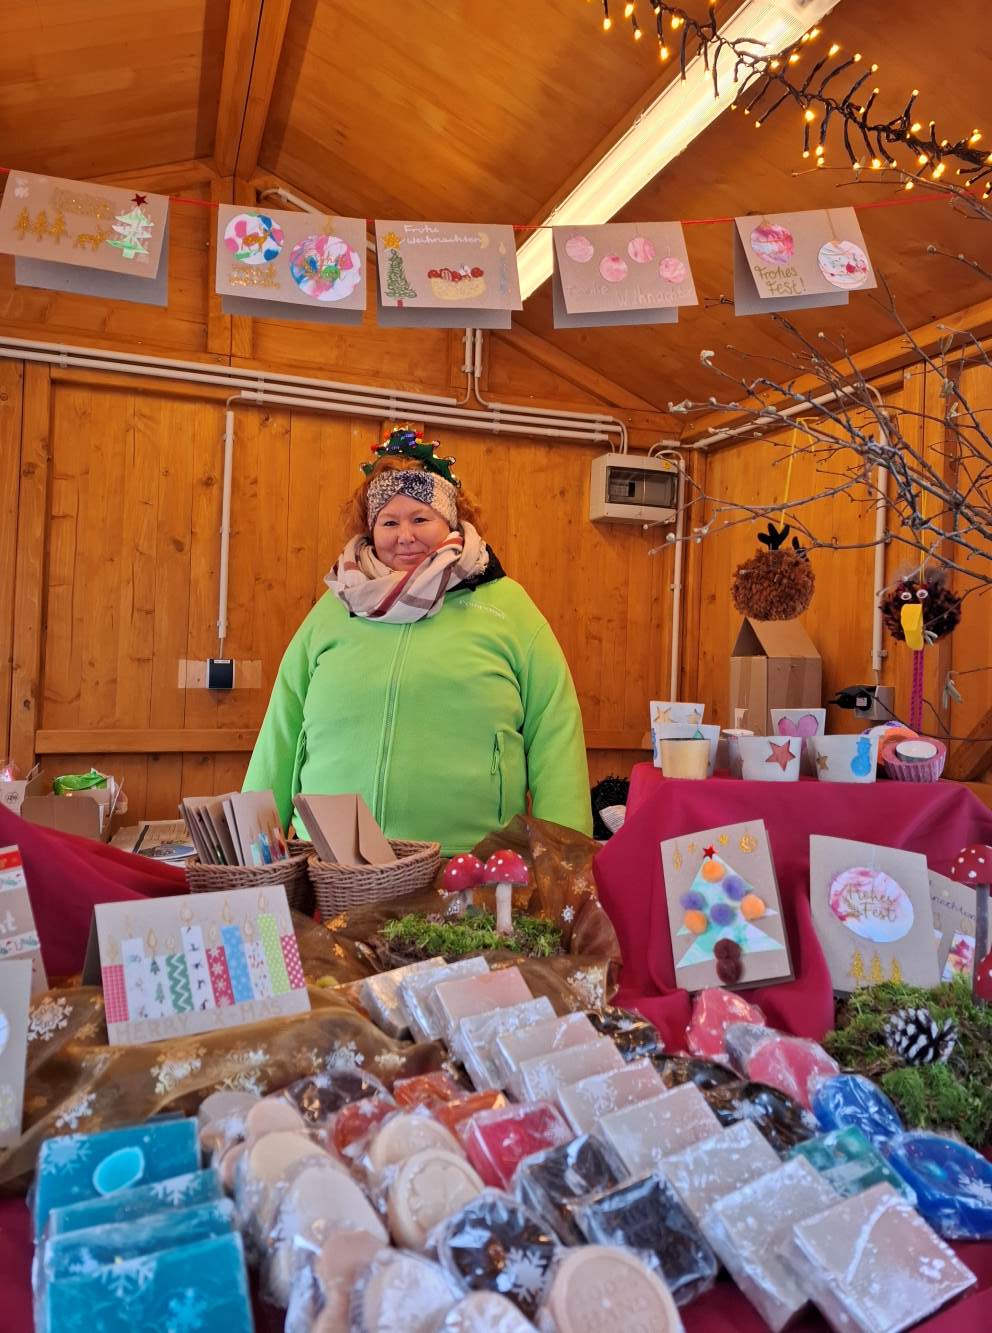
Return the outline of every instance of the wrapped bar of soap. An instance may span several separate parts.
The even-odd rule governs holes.
[[[831,1185],[840,1197],[848,1197],[863,1192],[877,1184],[884,1183],[901,1192],[912,1205],[916,1202],[914,1190],[890,1166],[879,1151],[858,1128],[852,1126],[844,1129],[834,1130],[797,1145],[792,1155],[804,1157]]]
[[[444,966],[445,960],[439,956],[424,961],[420,961],[366,978],[359,985],[360,1001],[372,1019],[384,1032],[395,1038],[403,1038],[409,1034],[409,1020],[400,995],[400,987],[403,980],[421,973],[432,971]]]
[[[621,1248],[590,1245],[568,1253],[557,1266],[542,1315],[552,1320],[555,1333],[587,1333],[591,1330],[643,1331],[653,1333],[682,1333],[683,1325],[671,1293],[658,1276],[635,1254]]]
[[[421,1041],[436,1040],[442,1037],[443,1031],[441,1017],[434,1002],[434,991],[440,982],[482,975],[490,970],[488,963],[481,955],[405,976],[401,981],[399,988],[400,997],[413,1037]]]
[[[573,1206],[573,1213],[579,1228],[589,1241],[598,1244],[624,1247],[654,1255],[670,1291],[679,1305],[687,1304],[712,1286],[717,1272],[717,1263],[712,1251],[672,1187],[657,1172],[596,1195]]]
[[[309,1264],[301,1263],[296,1272],[285,1321],[285,1333],[348,1333],[350,1325],[350,1306],[352,1289],[361,1273],[383,1249],[381,1239],[367,1232],[339,1230],[333,1233],[313,1256]]]
[[[241,1236],[233,1233],[133,1258],[50,1284],[44,1292],[40,1333],[135,1333],[139,1330],[197,1329],[197,1333],[252,1333],[253,1323]]]
[[[278,1131],[307,1132],[309,1124],[294,1104],[279,1094],[257,1101],[244,1117],[244,1138],[250,1145],[265,1134]]]
[[[690,1082],[606,1115],[600,1120],[600,1134],[613,1147],[632,1175],[639,1176],[660,1168],[663,1159],[693,1144],[719,1133],[720,1124],[697,1087]]]
[[[299,1110],[309,1126],[323,1125],[345,1105],[371,1097],[389,1096],[385,1086],[373,1075],[350,1068],[340,1068],[299,1080],[289,1085],[282,1094]]]
[[[519,1082],[518,1073],[523,1062],[575,1046],[584,1045],[596,1040],[597,1033],[586,1014],[573,1012],[568,1014],[500,1035],[495,1042],[495,1053],[501,1072],[501,1084],[518,1095]]]
[[[664,1051],[664,1044],[660,1034],[654,1025],[633,1011],[606,1005],[602,1010],[588,1011],[588,1018],[596,1031],[612,1040],[627,1061]]]
[[[840,1072],[838,1065],[818,1043],[804,1038],[793,1037],[758,1024],[729,1024],[725,1031],[726,1048],[733,1066],[751,1081],[763,1083],[782,1091],[808,1109],[814,1088],[821,1079],[833,1077]]]
[[[813,1115],[792,1098],[774,1088],[758,1083],[738,1081],[705,1090],[703,1094],[707,1103],[725,1127],[743,1120],[751,1120],[777,1152],[785,1156],[794,1146],[815,1136],[819,1130],[818,1123]]]
[[[232,1116],[243,1116],[260,1098],[258,1094],[235,1090],[221,1090],[206,1097],[199,1107],[197,1113],[198,1124],[202,1129],[217,1120],[225,1119]]]
[[[623,1163],[611,1147],[592,1135],[584,1135],[558,1147],[547,1150],[521,1161],[514,1182],[515,1189],[522,1202],[547,1223],[568,1245],[580,1245],[582,1238],[567,1206],[584,1196],[606,1190],[624,1180],[627,1174]]]
[[[534,998],[519,968],[513,966],[468,977],[440,981],[435,985],[433,1003],[440,1020],[443,1036],[450,1044],[461,1019],[495,1009],[513,1006]]]
[[[435,1149],[427,1149],[412,1156],[402,1163],[389,1188],[388,1201],[389,1226],[395,1244],[417,1251],[422,1251],[431,1232],[439,1223],[460,1209],[484,1189],[483,1181],[462,1155]]]
[[[941,1236],[950,1239],[992,1240],[992,1164],[986,1158],[964,1143],[924,1131],[910,1131],[888,1140],[884,1149],[888,1161],[915,1192],[917,1209],[923,1217]]]
[[[536,1102],[519,1104],[482,1112],[469,1121],[463,1135],[463,1141],[468,1158],[487,1185],[505,1188],[509,1186],[518,1165],[524,1158],[569,1141],[574,1135],[556,1106],[549,1103]]]
[[[576,1134],[592,1131],[604,1117],[664,1094],[664,1085],[650,1061],[645,1059],[624,1064],[620,1069],[596,1074],[559,1089],[558,1100]]]
[[[832,1327],[850,1333],[898,1333],[928,1317],[975,1284],[975,1276],[896,1191],[882,1183],[794,1226],[785,1250],[790,1265]]]
[[[36,1171],[36,1186],[33,1204],[35,1237],[42,1233],[50,1210],[199,1170],[201,1166],[196,1119],[173,1119],[89,1134],[72,1134],[47,1139],[41,1144]]]
[[[807,1303],[807,1292],[781,1257],[780,1248],[794,1225],[830,1207],[838,1197],[827,1181],[804,1160],[796,1158],[717,1201],[703,1218],[703,1231],[738,1286],[775,1333],[784,1327]]]
[[[554,1007],[545,995],[521,1003],[473,1015],[460,1020],[453,1042],[453,1051],[463,1064],[476,1090],[499,1089],[502,1085],[502,1073],[495,1054],[495,1041],[503,1034],[526,1028],[537,1022],[555,1018]]]
[[[467,1089],[461,1085],[445,1070],[434,1070],[419,1075],[397,1080],[393,1083],[393,1098],[398,1105],[405,1108],[417,1105],[432,1105],[436,1103],[446,1103],[465,1096]]]
[[[877,1085],[863,1076],[855,1074],[840,1074],[821,1083],[813,1091],[811,1108],[823,1130],[838,1130],[850,1126],[858,1128],[869,1141],[879,1147],[895,1135],[904,1131],[904,1125],[893,1103]]]
[[[466,1095],[453,1102],[437,1105],[432,1108],[432,1113],[437,1120],[454,1134],[460,1138],[468,1121],[482,1111],[504,1108],[508,1103],[503,1093],[495,1090],[488,1090]]]
[[[438,1327],[437,1333],[534,1333],[534,1325],[521,1314],[514,1305],[498,1294],[487,1291],[471,1292],[451,1308]]]
[[[670,1056],[663,1053],[656,1053],[651,1059],[667,1087],[675,1087],[690,1081],[703,1091],[739,1081],[735,1071],[720,1063],[684,1056]]]
[[[192,1207],[223,1198],[223,1190],[217,1170],[210,1169],[189,1173],[135,1188],[61,1207],[53,1208],[49,1215],[47,1229],[49,1235],[54,1236],[111,1223],[134,1221],[162,1211]]]
[[[499,1191],[486,1190],[441,1226],[437,1238],[437,1252],[441,1264],[463,1288],[473,1291],[488,1290],[502,1295],[512,1302],[529,1318],[533,1317],[543,1299],[558,1247],[554,1235],[540,1220],[518,1201]]]
[[[439,1149],[463,1156],[458,1139],[424,1108],[419,1110],[398,1113],[381,1124],[368,1148],[368,1163],[375,1172],[397,1164],[428,1148]]]
[[[686,1032],[686,1044],[692,1055],[715,1061],[726,1061],[725,1032],[729,1024],[744,1023],[764,1026],[766,1022],[763,1011],[738,994],[721,988],[706,988],[694,997],[691,1020]]]
[[[353,1158],[360,1149],[355,1146],[361,1144],[385,1118],[398,1110],[391,1097],[374,1097],[344,1106],[334,1117],[328,1130],[329,1142],[337,1154],[347,1159]]]
[[[519,1067],[517,1080],[520,1095],[523,1099],[536,1100],[553,1099],[562,1087],[595,1074],[623,1068],[625,1061],[608,1038],[598,1038],[593,1041],[579,1046],[570,1047],[526,1060]]]
[[[700,1225],[708,1209],[720,1199],[758,1178],[778,1168],[781,1159],[753,1124],[745,1120],[700,1141],[663,1160],[661,1167],[663,1174],[676,1191],[692,1216]]]
[[[350,1333],[383,1333],[387,1330],[401,1330],[405,1333],[434,1333],[438,1323],[461,1294],[457,1285],[440,1266],[416,1254],[388,1250],[380,1253],[360,1274],[355,1285],[350,1308]]]
[[[245,1150],[236,1167],[234,1193],[241,1225],[251,1237],[257,1239],[263,1237],[274,1219],[280,1195],[279,1186],[299,1169],[298,1163],[312,1160],[324,1163],[335,1172],[346,1175],[346,1167],[332,1159],[324,1148],[306,1135],[287,1131],[276,1131],[261,1138]]]

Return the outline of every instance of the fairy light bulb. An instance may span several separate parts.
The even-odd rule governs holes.
[[[911,191],[914,187],[914,182],[911,180],[907,180],[904,185],[904,190]]]
[[[670,56],[669,48],[663,42],[659,46],[659,57],[662,62],[667,61]]]
[[[815,149],[815,156],[821,159],[824,153],[824,149],[823,145],[817,145]]]
[[[602,24],[604,32],[608,32],[612,26],[612,20],[607,13],[602,20]]]
[[[875,157],[871,161],[871,168],[874,170],[880,170],[882,166],[882,162],[879,158]]]
[[[918,156],[917,161],[919,165],[923,166],[928,163],[928,156],[924,153],[920,153]]]
[[[788,64],[795,64],[799,62],[800,56],[798,52],[794,51],[789,55],[788,60]]]
[[[815,120],[815,112],[811,109],[807,109],[804,114],[804,117],[807,123],[809,123]]]
[[[919,133],[922,128],[922,124],[918,121],[914,121],[910,127],[910,132],[913,134]]]
[[[769,63],[769,68],[773,70],[777,70],[780,66],[781,62],[777,59],[772,59]]]
[[[810,157],[810,153],[809,149],[804,149],[802,153],[802,158],[807,159]]]
[[[677,30],[682,27],[684,20],[681,15],[673,13],[670,17],[670,25],[673,30]]]
[[[642,37],[642,31],[637,24],[636,19],[634,19],[633,35],[635,40],[640,40]]]
[[[976,127],[969,138],[969,144],[976,144],[981,140],[982,136],[981,132]]]
[[[938,179],[943,175],[945,168],[945,163],[941,162],[933,169],[932,176],[933,179]]]
[[[831,44],[828,50],[828,56],[831,57],[837,55],[841,48],[838,43],[835,42]]]
[[[854,63],[860,63],[862,59],[862,53],[856,52],[853,57]]]
[[[635,5],[632,0],[628,0],[625,6],[624,13],[624,18],[630,18],[634,13]]]
[[[819,27],[814,27],[810,32],[810,39],[813,40],[819,36],[821,31]]]

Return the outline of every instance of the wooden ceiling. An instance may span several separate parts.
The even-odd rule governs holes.
[[[635,43],[622,20],[603,35],[598,4],[585,0],[385,0],[9,0],[0,11],[0,164],[85,179],[191,159],[213,159],[220,174],[249,182],[261,172],[342,213],[467,221],[537,221],[676,72],[659,64],[653,41]],[[679,326],[554,331],[548,283],[529,300],[518,321],[643,399],[656,404],[720,392],[720,385],[699,362],[699,349],[738,349],[745,373],[769,372],[787,348],[781,331],[768,316],[738,320],[718,299],[731,295],[730,227],[725,224],[686,229],[701,307],[682,312]],[[622,212],[622,218],[693,218],[818,207],[907,196],[873,176],[857,185],[834,153],[827,170],[809,171],[800,154],[799,112],[785,107],[756,133],[752,121],[726,112]],[[988,0],[956,0],[935,31],[933,0],[841,0],[823,26],[827,37],[878,62],[879,106],[898,110],[912,86],[922,89],[917,113],[954,139],[982,122],[989,84]],[[928,243],[955,253],[969,245],[976,226],[955,215],[945,203],[866,210],[860,220],[877,269],[888,280],[906,325],[918,326],[978,300],[973,277],[964,267],[925,254]],[[804,332],[825,331],[858,351],[897,332],[882,299],[858,293],[846,308],[797,316]]]

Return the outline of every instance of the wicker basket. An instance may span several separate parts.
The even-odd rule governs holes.
[[[407,841],[389,839],[398,860],[385,865],[357,867],[321,861],[313,855],[308,862],[309,876],[321,918],[327,920],[345,911],[400,897],[426,888],[434,881],[440,867],[440,845],[435,842]]]
[[[308,860],[313,852],[312,842],[294,840],[290,844],[293,854],[287,859],[258,867],[211,865],[203,864],[196,856],[185,863],[186,874],[190,893],[224,891],[279,884],[285,887],[288,905],[292,909],[311,916],[314,909],[313,891],[307,869]]]

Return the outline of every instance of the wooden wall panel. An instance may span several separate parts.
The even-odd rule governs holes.
[[[0,763],[8,756],[12,670],[15,573],[17,550],[17,527],[20,467],[22,390],[23,368],[19,363],[0,363]]]

